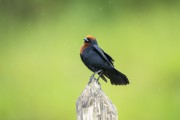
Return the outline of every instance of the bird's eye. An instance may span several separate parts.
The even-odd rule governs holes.
[[[89,43],[91,40],[91,38],[87,38],[87,41],[85,41]]]

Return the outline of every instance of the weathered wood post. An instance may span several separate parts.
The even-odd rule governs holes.
[[[78,99],[76,103],[76,108],[77,120],[118,120],[118,114],[116,108],[102,90],[101,87],[96,78],[93,77],[95,76],[91,76],[88,84]]]

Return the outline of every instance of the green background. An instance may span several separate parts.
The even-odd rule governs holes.
[[[87,69],[81,61],[79,54],[80,47],[83,45],[83,39],[86,35],[90,34],[96,37],[100,47],[114,58],[116,68],[127,75],[130,81],[130,85],[124,86],[112,86],[109,81],[106,84],[101,78],[100,82],[103,90],[116,106],[118,111],[119,120],[179,120],[180,118],[180,29],[180,0],[78,0],[11,0],[0,0],[0,120],[76,120],[76,109],[75,105],[76,101],[88,82],[92,72]]]

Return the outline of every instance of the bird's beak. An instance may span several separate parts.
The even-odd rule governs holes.
[[[86,38],[82,39],[87,42],[88,42],[88,39]]]

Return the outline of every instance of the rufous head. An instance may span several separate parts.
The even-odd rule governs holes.
[[[84,39],[84,42],[87,43],[91,43],[92,41],[96,41],[96,38],[95,37],[91,35],[87,35]]]
[[[82,54],[84,50],[85,49],[92,45],[97,45],[97,43],[96,38],[91,35],[87,35],[83,40],[84,40],[84,45],[81,47],[80,52]]]

